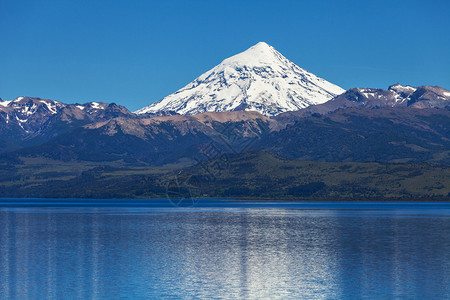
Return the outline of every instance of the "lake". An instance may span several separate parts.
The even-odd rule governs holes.
[[[245,299],[450,299],[450,203],[383,202],[300,202],[201,200],[192,207],[176,207],[164,200],[0,199],[0,299],[152,299],[156,298]]]

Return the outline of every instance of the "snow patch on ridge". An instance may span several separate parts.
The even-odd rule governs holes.
[[[92,108],[97,109],[103,109],[105,108],[101,106],[100,103],[96,102],[92,102],[90,103]]]
[[[13,101],[0,101],[0,106],[7,107],[8,107],[8,105]]]
[[[56,105],[52,103],[48,103],[47,101],[41,100],[39,102],[43,103],[52,114],[56,114],[57,113],[56,106]]]

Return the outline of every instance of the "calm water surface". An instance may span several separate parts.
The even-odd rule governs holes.
[[[361,203],[241,202],[210,200],[198,203],[196,207],[178,208],[156,201],[139,202],[104,200],[87,201],[62,200],[33,200],[1,199],[0,207],[0,299],[149,299],[160,298],[241,299],[450,299],[450,203]]]

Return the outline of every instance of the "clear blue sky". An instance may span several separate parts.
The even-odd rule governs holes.
[[[158,100],[182,87],[226,58],[244,50],[260,41],[265,41],[301,67],[346,89],[353,87],[369,87],[384,88],[396,82],[413,85],[440,85],[450,90],[450,1],[443,0],[413,1],[287,1],[283,0],[269,1],[217,1],[211,0],[169,1],[118,1],[112,0],[78,1],[32,1],[0,0],[0,97],[7,100],[22,96],[33,96],[57,100],[69,103],[93,101],[115,102],[135,110]]]

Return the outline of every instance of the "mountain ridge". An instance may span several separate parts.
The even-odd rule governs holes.
[[[450,107],[450,91],[438,86],[425,86],[413,87],[408,85],[404,86],[397,83],[393,85],[389,86],[387,90],[375,88],[351,88],[344,93],[324,103],[308,107],[302,110],[286,112],[278,115],[274,118],[285,123],[292,123],[301,118],[308,117],[314,114],[324,115],[335,111],[339,109],[356,108],[364,108],[373,109],[393,107],[402,107],[412,109],[437,108],[443,108]]]
[[[133,117],[135,116],[124,107],[114,103],[88,102],[84,104],[66,104],[59,101],[34,97],[20,97],[9,101],[0,101],[0,152],[6,150],[13,150],[23,146],[34,145],[44,142],[61,133],[66,132],[74,128],[90,123],[121,116]]]

